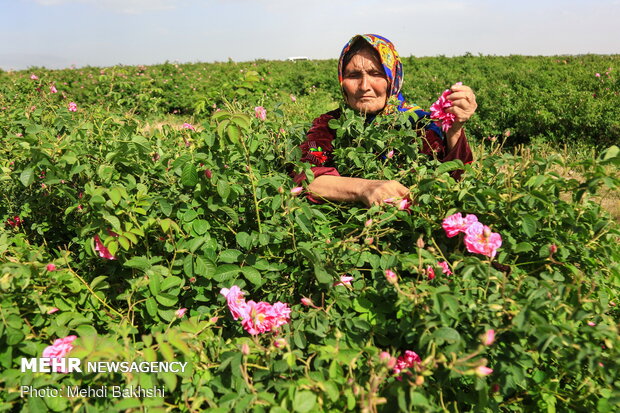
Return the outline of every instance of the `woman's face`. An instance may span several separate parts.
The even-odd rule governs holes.
[[[386,105],[387,97],[388,81],[382,66],[375,55],[368,49],[363,49],[355,54],[344,69],[342,85],[345,94],[346,102],[351,108],[360,112],[370,114],[376,114],[382,110]]]

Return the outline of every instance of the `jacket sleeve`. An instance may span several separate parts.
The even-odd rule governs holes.
[[[300,161],[309,163],[313,165],[311,168],[315,178],[322,175],[326,175],[341,176],[334,165],[332,143],[334,136],[334,131],[328,127],[329,120],[336,118],[331,112],[322,115],[314,120],[311,127],[306,135],[306,139],[300,146],[302,154]],[[307,178],[304,172],[293,176],[295,183],[299,184]]]

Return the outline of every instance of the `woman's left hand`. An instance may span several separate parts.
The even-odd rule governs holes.
[[[454,114],[456,118],[455,122],[463,123],[470,119],[476,110],[477,106],[475,95],[470,87],[463,85],[459,85],[455,84],[449,89],[453,92],[446,98],[452,102],[452,106],[445,109],[446,112]]]
[[[449,89],[453,92],[446,98],[452,102],[452,106],[444,110],[455,115],[455,119],[451,127],[447,132],[447,142],[448,150],[451,150],[457,143],[460,138],[464,123],[471,118],[477,107],[476,98],[471,88],[467,86],[455,84]]]

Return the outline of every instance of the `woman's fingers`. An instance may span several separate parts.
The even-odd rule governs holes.
[[[372,181],[368,188],[366,190],[365,203],[369,206],[386,203],[386,200],[405,197],[409,192],[409,190],[397,181],[390,180],[392,181]]]

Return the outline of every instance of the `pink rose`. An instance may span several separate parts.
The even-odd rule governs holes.
[[[471,214],[467,214],[465,218],[463,218],[460,212],[443,219],[442,226],[446,233],[449,238],[451,238],[457,235],[462,232],[465,233],[469,227],[469,226],[478,221],[477,215]]]
[[[417,364],[421,363],[420,357],[414,352],[410,350],[406,350],[403,356],[398,357],[396,361],[396,365],[394,367],[393,372],[395,375],[399,375],[404,370],[412,368]],[[400,375],[398,378],[400,381],[401,379]]]
[[[56,271],[57,268],[56,267],[53,263],[51,263],[46,266],[46,270],[49,272]]]
[[[175,311],[175,313],[176,317],[181,318],[184,316],[187,311],[187,308],[179,308],[179,309]]]
[[[314,307],[314,304],[311,299],[306,297],[302,297],[301,301],[302,305],[309,307]]]
[[[95,234],[94,239],[95,245],[95,249],[99,254],[101,258],[104,258],[110,260],[114,260],[117,258],[111,254],[107,247],[105,247],[103,243],[101,241],[99,236]]]
[[[494,258],[498,249],[502,244],[501,234],[491,232],[490,228],[478,222],[475,222],[469,226],[465,233],[464,241],[468,251],[470,252],[479,254]]]
[[[449,88],[442,93],[442,94],[436,102],[431,105],[430,110],[431,114],[431,118],[441,121],[442,126],[441,127],[444,132],[447,132],[451,127],[456,117],[455,115],[446,111],[446,109],[452,106],[452,102],[447,98],[452,92]],[[463,83],[459,82],[456,84],[459,85]]]
[[[32,75],[31,73],[30,79],[34,80],[38,80],[39,79],[38,76],[33,73]]]
[[[427,275],[429,280],[433,280],[435,278],[435,274],[434,269],[432,266],[427,266],[426,271]]]
[[[192,125],[188,123],[184,123],[182,126],[182,128],[187,129],[191,129],[189,130],[195,131],[195,127]]]
[[[55,358],[57,359],[64,358],[73,348],[72,342],[78,337],[74,335],[69,336],[55,340],[53,344],[45,348],[42,354],[42,358]],[[61,367],[57,367],[57,372],[64,372]]]
[[[247,312],[247,306],[244,297],[244,293],[240,290],[238,286],[232,286],[230,289],[224,288],[221,289],[220,293],[226,297],[229,309],[234,319],[244,318]]]
[[[293,196],[297,196],[298,195],[303,191],[303,187],[301,186],[297,186],[299,187],[292,188],[290,191],[290,192]]]
[[[482,338],[482,343],[484,346],[488,346],[492,345],[495,340],[495,333],[493,329],[491,329],[486,331]]]
[[[394,271],[387,269],[389,270],[385,270],[385,277],[387,281],[391,284],[395,284],[398,282],[398,278],[396,273]]]
[[[348,276],[342,275],[344,276],[340,276],[340,281],[333,284],[333,286],[341,286],[339,285],[346,286],[351,286],[351,282],[353,279],[353,277],[352,276]]]
[[[256,107],[255,108],[255,117],[263,121],[267,120],[266,119],[266,110],[264,107],[260,106]]]
[[[255,302],[251,300],[247,302],[247,311],[242,321],[243,328],[250,334],[255,335],[271,330],[274,326],[276,322],[276,318],[272,310],[272,306],[268,303],[264,302]]]
[[[290,320],[290,316],[291,310],[286,303],[279,302],[275,302],[271,307],[271,312],[274,318],[274,323],[272,327],[272,330],[276,329],[281,326],[287,324]]]
[[[445,261],[440,261],[442,262],[438,262],[438,266],[442,268],[442,272],[447,275],[451,275],[452,273],[447,262]]]
[[[68,110],[72,112],[76,112],[77,110],[77,104],[74,102],[70,102],[68,105]]]
[[[482,377],[490,375],[492,372],[493,374],[493,369],[489,368],[485,366],[480,366],[476,368],[475,373],[480,377]]]
[[[50,93],[54,93],[53,94],[58,92],[55,86],[54,85],[50,85]]]
[[[287,346],[287,342],[286,339],[282,338],[278,338],[274,340],[274,346],[279,349],[281,349]]]
[[[52,314],[58,311],[59,311],[59,309],[55,307],[51,307],[47,312],[47,314]]]

